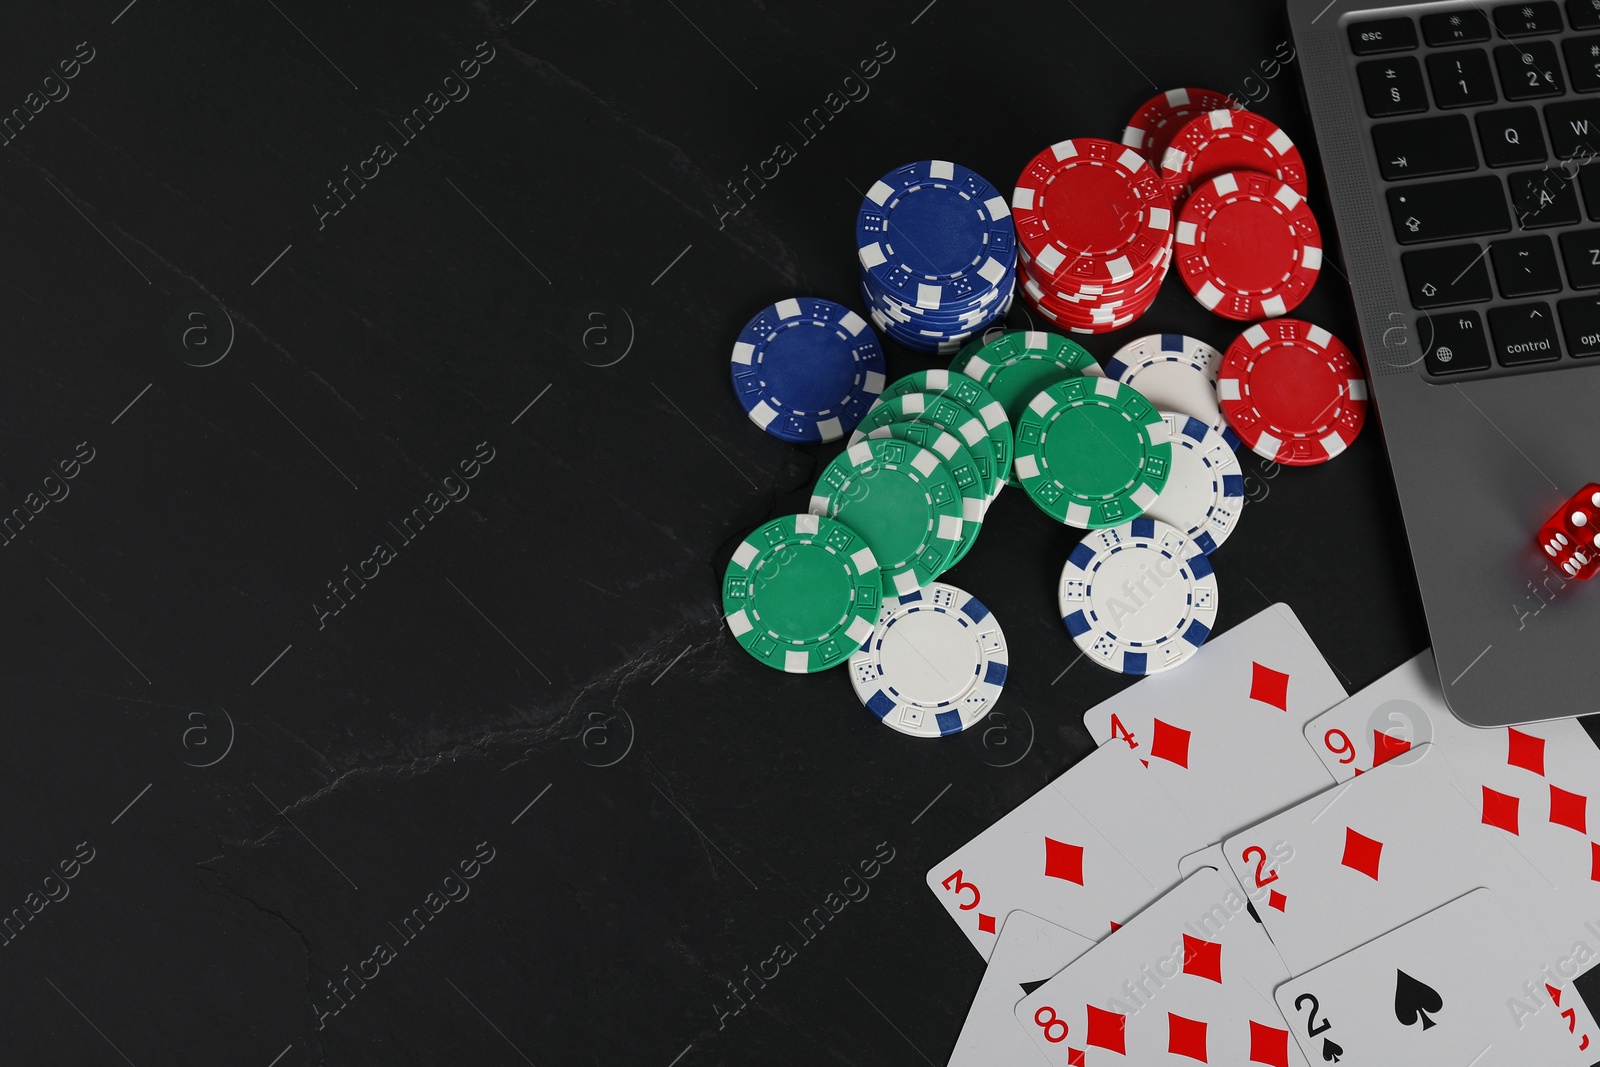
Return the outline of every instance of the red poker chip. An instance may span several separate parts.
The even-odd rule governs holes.
[[[1127,297],[1143,291],[1153,281],[1157,281],[1164,276],[1172,258],[1172,245],[1169,243],[1162,247],[1153,261],[1136,269],[1130,277],[1119,283],[1093,284],[1047,276],[1026,256],[1019,256],[1019,261],[1033,277],[1057,297],[1072,302],[1096,302]]]
[[[1197,188],[1184,204],[1176,231],[1175,256],[1182,281],[1198,302],[1220,316],[1237,321],[1253,321],[1281,316],[1298,305],[1310,292],[1319,276],[1322,257],[1320,229],[1305,200],[1292,187],[1264,173],[1237,171],[1220,174]]]
[[[1135,149],[1093,137],[1061,141],[1037,154],[1020,175],[1011,201],[1019,243],[1040,277],[1078,284],[1121,284],[1152,262],[1171,236],[1172,200],[1159,173]]]
[[[1057,326],[1082,334],[1100,334],[1123,328],[1140,318],[1153,303],[1159,291],[1159,284],[1152,284],[1137,296],[1124,301],[1114,301],[1097,304],[1086,301],[1076,303],[1060,299],[1028,274],[1026,268],[1019,264],[1018,271],[1024,297],[1032,308]]]
[[[1160,166],[1163,179],[1175,195],[1221,173],[1240,170],[1253,170],[1273,175],[1293,188],[1302,196],[1308,195],[1309,188],[1305,164],[1298,149],[1287,135],[1271,121],[1257,114],[1242,110],[1218,109],[1191,120],[1177,133],[1163,155]]]
[[[1159,168],[1163,153],[1177,132],[1190,120],[1213,110],[1233,107],[1233,100],[1227,95],[1213,90],[1197,88],[1180,88],[1159,94],[1146,101],[1134,114],[1123,132],[1122,143],[1138,151]]]
[[[1219,366],[1216,388],[1222,413],[1239,438],[1257,454],[1285,465],[1306,466],[1324,463],[1346,449],[1357,438],[1366,417],[1368,388],[1357,361],[1346,345],[1323,328],[1300,320],[1281,318],[1250,326],[1229,346]]]

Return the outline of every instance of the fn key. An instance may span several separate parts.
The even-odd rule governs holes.
[[[1439,376],[1487,370],[1491,366],[1487,340],[1477,311],[1466,310],[1454,313],[1420,317],[1418,324],[1418,334],[1430,339],[1424,358],[1428,373]]]

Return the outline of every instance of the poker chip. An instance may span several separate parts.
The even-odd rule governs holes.
[[[790,515],[767,522],[745,538],[736,549],[726,571],[723,586],[723,610],[728,627],[743,648],[767,666],[793,673],[814,673],[844,662],[870,638],[882,605],[882,587],[877,559],[860,535],[842,523],[817,515]]]
[[[988,391],[1004,410],[1014,432],[1017,421],[1033,397],[1047,385],[1065,378],[1085,375],[1096,376],[1104,374],[1091,354],[1070,339],[1044,331],[1019,331],[1006,331],[995,339],[977,347],[964,349],[949,368],[974,379]]]
[[[1183,205],[1176,230],[1176,257],[1182,281],[1197,301],[1216,314],[1240,322],[1282,316],[1299,304],[1310,292],[1319,275],[1322,258],[1320,230],[1304,198],[1290,186],[1268,175],[1249,171],[1221,173],[1198,187]]]
[[[1160,165],[1161,177],[1176,196],[1221,173],[1243,170],[1268,174],[1289,185],[1303,197],[1309,194],[1307,171],[1300,152],[1291,139],[1270,120],[1249,111],[1220,108],[1192,119],[1179,130],[1163,154]]]
[[[1157,438],[1171,445],[1171,464],[1167,481],[1146,514],[1179,530],[1209,555],[1233,532],[1244,503],[1243,475],[1232,446],[1202,420],[1181,413],[1161,411],[1162,425]]]
[[[1062,141],[1038,154],[1019,177],[1012,202],[1018,237],[1017,279],[1029,304],[1051,322],[1071,332],[1093,334],[1118,329],[1139,318],[1153,302],[1170,263],[1172,232],[1172,200],[1154,166],[1133,148],[1093,138]]]
[[[1013,473],[1035,503],[1054,520],[1082,529],[1099,529],[1121,525],[1149,510],[1167,482],[1172,458],[1159,411],[1134,389],[1104,377],[1076,377],[1050,384],[1033,399],[1015,424],[1016,448]]]
[[[893,439],[864,439],[848,447],[823,470],[813,491],[808,512],[837,519],[859,533],[877,559],[885,597],[907,595],[933,580],[948,567],[964,531],[963,501],[955,479],[936,454],[910,442]]]
[[[1136,111],[1123,132],[1121,143],[1136,150],[1158,167],[1166,149],[1177,132],[1190,120],[1213,110],[1231,108],[1233,100],[1227,95],[1213,90],[1196,88],[1183,88],[1170,90],[1150,98]]]
[[[877,339],[860,315],[833,301],[811,298],[784,299],[755,315],[742,329],[732,351],[730,370],[735,394],[752,421],[773,436],[796,444],[837,440],[856,426],[886,382],[884,356]]]
[[[1015,281],[1015,233],[1006,200],[992,184],[966,167],[946,161],[928,160],[901,166],[873,183],[858,212],[856,235],[863,293],[876,323],[895,340],[917,350],[932,352],[951,351],[976,331],[1006,312]]]
[[[938,454],[960,490],[964,525],[961,538],[946,567],[954,566],[969,552],[979,533],[990,497],[973,456],[951,432],[930,422],[900,421],[874,428],[865,436],[869,439],[892,438],[910,442]]]
[[[1224,419],[1217,398],[1215,382],[1222,356],[1214,347],[1193,337],[1175,334],[1155,334],[1139,338],[1124,345],[1105,364],[1105,375],[1138,390],[1159,410],[1177,412],[1199,419],[1224,437],[1231,448],[1238,448],[1238,437]]]
[[[1259,455],[1285,465],[1304,466],[1325,462],[1344,451],[1355,439],[1365,421],[1368,389],[1354,356],[1342,342],[1325,329],[1300,320],[1281,318],[1250,326],[1228,348],[1220,364],[1216,389],[1222,413],[1243,442]]]
[[[957,587],[937,582],[897,600],[886,602],[875,628],[849,662],[852,683],[862,704],[888,727],[913,736],[936,737],[964,731],[986,716],[1002,692],[1008,671],[1008,655],[1003,630],[984,603]]]
[[[1058,601],[1063,622],[1079,648],[1101,666],[1124,674],[1143,675],[1169,670],[1188,659],[1203,644],[1214,627],[1218,604],[1217,582],[1208,558],[1198,545],[1172,526],[1146,516],[1117,527],[1089,533],[1071,553],[1059,578]]]
[[[926,393],[905,393],[881,401],[872,408],[852,435],[849,444],[853,446],[880,428],[897,423],[922,422],[950,432],[960,439],[974,460],[988,499],[991,503],[1004,483],[1005,468],[986,423],[953,397]],[[1005,423],[1006,448],[1003,454],[1010,457],[1011,426]]]
[[[939,368],[933,368],[908,374],[886,386],[877,403],[912,393],[921,392],[953,400],[980,419],[987,431],[993,459],[993,475],[984,472],[985,484],[991,486],[990,497],[997,495],[1004,482],[1003,473],[1009,472],[1013,448],[1013,435],[1008,415],[995,396],[976,380],[961,372]],[[963,356],[971,349],[981,348],[985,342],[981,336],[968,342],[962,349]],[[975,452],[975,458],[982,464],[983,458]]]

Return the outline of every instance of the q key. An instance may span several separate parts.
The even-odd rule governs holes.
[[[1502,110],[1482,112],[1475,116],[1486,162],[1492,167],[1533,164],[1545,162],[1547,156],[1544,138],[1537,110],[1532,107],[1520,107]]]

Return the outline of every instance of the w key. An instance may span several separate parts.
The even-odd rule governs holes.
[[[1468,120],[1465,115],[1457,114],[1376,125],[1372,132],[1381,172],[1387,181],[1477,170],[1477,156]]]
[[[1578,158],[1586,161],[1600,154],[1600,99],[1566,101],[1545,106],[1546,119],[1550,129],[1552,146],[1558,159]]]

